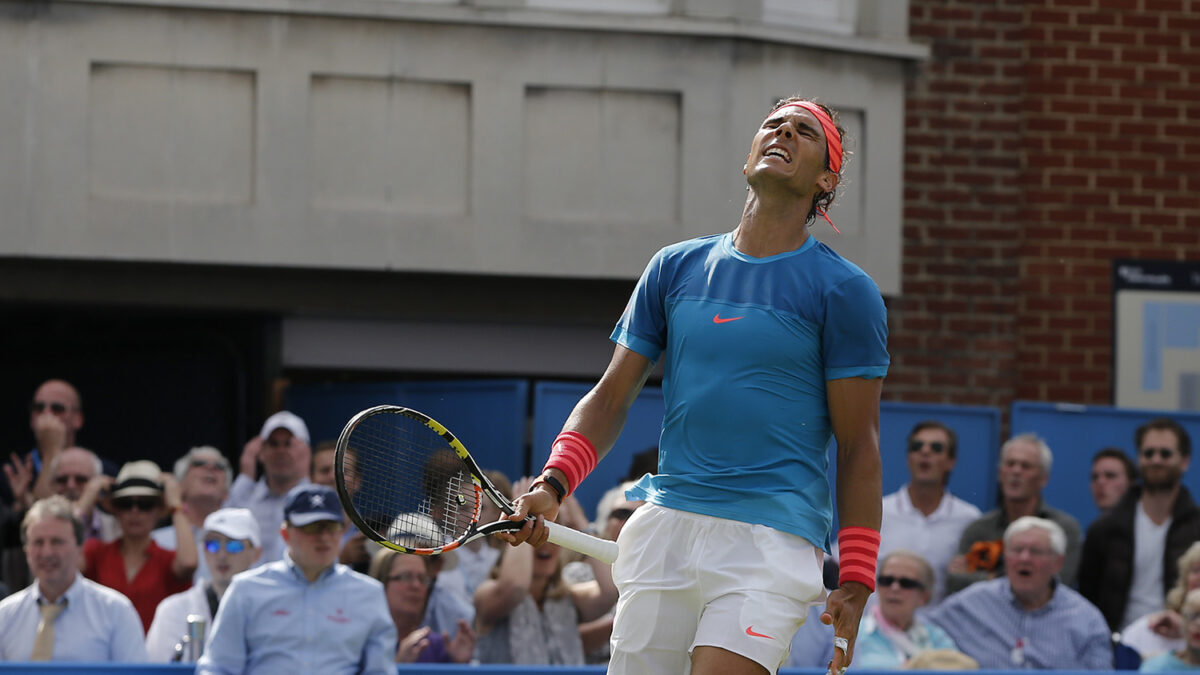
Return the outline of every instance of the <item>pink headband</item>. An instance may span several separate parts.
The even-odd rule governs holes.
[[[772,111],[768,117],[782,109],[790,106],[799,107],[808,111],[816,117],[824,132],[826,138],[830,169],[835,173],[839,173],[842,165],[843,152],[840,134],[830,116],[818,105],[809,101],[797,101],[787,103]]]
[[[843,152],[841,137],[831,117],[821,107],[810,101],[796,101],[783,104],[771,112],[768,117],[782,109],[790,106],[799,107],[808,111],[818,120],[826,136],[827,150],[829,157],[829,168],[835,173],[839,173],[842,166]],[[840,236],[840,230],[834,224],[824,209],[816,208],[818,212]]]

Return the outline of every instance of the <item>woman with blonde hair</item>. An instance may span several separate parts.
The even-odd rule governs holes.
[[[1178,558],[1178,576],[1175,586],[1166,594],[1165,609],[1144,615],[1125,628],[1121,635],[1121,642],[1137,650],[1143,660],[1148,660],[1164,652],[1181,650],[1186,644],[1185,625],[1181,612],[1186,597],[1190,591],[1200,588],[1200,542],[1195,542]]]

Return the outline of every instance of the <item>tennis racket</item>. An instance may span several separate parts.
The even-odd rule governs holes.
[[[469,542],[496,533],[522,529],[524,521],[501,520],[479,525],[482,500],[486,495],[506,516],[515,513],[511,502],[494,487],[460,441],[440,423],[413,409],[383,404],[360,412],[348,421],[337,442],[335,458],[336,487],[345,512],[365,536],[390,549],[420,555],[438,555]],[[618,544],[548,521],[548,541],[611,564],[618,556]]]

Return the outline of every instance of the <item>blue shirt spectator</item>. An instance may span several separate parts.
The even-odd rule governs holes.
[[[1005,577],[976,583],[950,596],[926,614],[926,618],[941,627],[954,641],[960,650],[977,661],[981,669],[1083,669],[1112,670],[1113,654],[1109,629],[1099,610],[1074,590],[1054,579],[1063,564],[1066,536],[1061,527],[1051,520],[1027,516],[1015,520],[1005,532],[1004,544],[1007,572]]]
[[[370,673],[394,675],[397,637],[381,583],[335,562],[344,518],[334,490],[320,485],[300,485],[289,492],[284,507],[285,537],[288,547],[283,559],[237,575],[222,598],[206,648],[196,670],[198,674],[265,673]]]

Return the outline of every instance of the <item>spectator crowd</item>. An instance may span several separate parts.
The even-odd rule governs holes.
[[[10,455],[0,485],[0,661],[195,662],[199,673],[286,672],[394,672],[396,662],[574,665],[606,662],[617,593],[608,566],[548,544],[535,549],[482,539],[439,556],[416,556],[381,547],[359,532],[342,509],[334,484],[335,447],[329,441],[313,446],[305,420],[286,410],[271,415],[241,450],[235,466],[218,447],[198,446],[181,453],[166,472],[149,458],[128,462],[109,476],[103,458],[76,443],[85,418],[79,394],[69,382],[51,379],[36,389],[29,406],[33,449]],[[852,663],[866,669],[1200,669],[1200,511],[1182,481],[1190,463],[1191,439],[1182,425],[1160,417],[1136,429],[1133,459],[1115,446],[1099,449],[1090,465],[1090,489],[1100,516],[1086,527],[1044,495],[1053,464],[1052,448],[1034,433],[1015,434],[1000,447],[998,504],[986,512],[948,491],[959,448],[954,428],[934,420],[917,423],[906,439],[908,482],[884,499],[876,593],[862,619]],[[615,540],[642,503],[626,499],[624,484],[614,486],[595,506],[597,521],[588,522],[583,505],[568,495],[558,516],[560,523]],[[793,640],[787,666],[825,668],[832,655],[833,634],[815,607]],[[399,534],[408,547],[437,546],[437,527]],[[525,492],[531,479],[488,475],[509,496]],[[501,514],[488,502],[480,520],[493,521]]]

